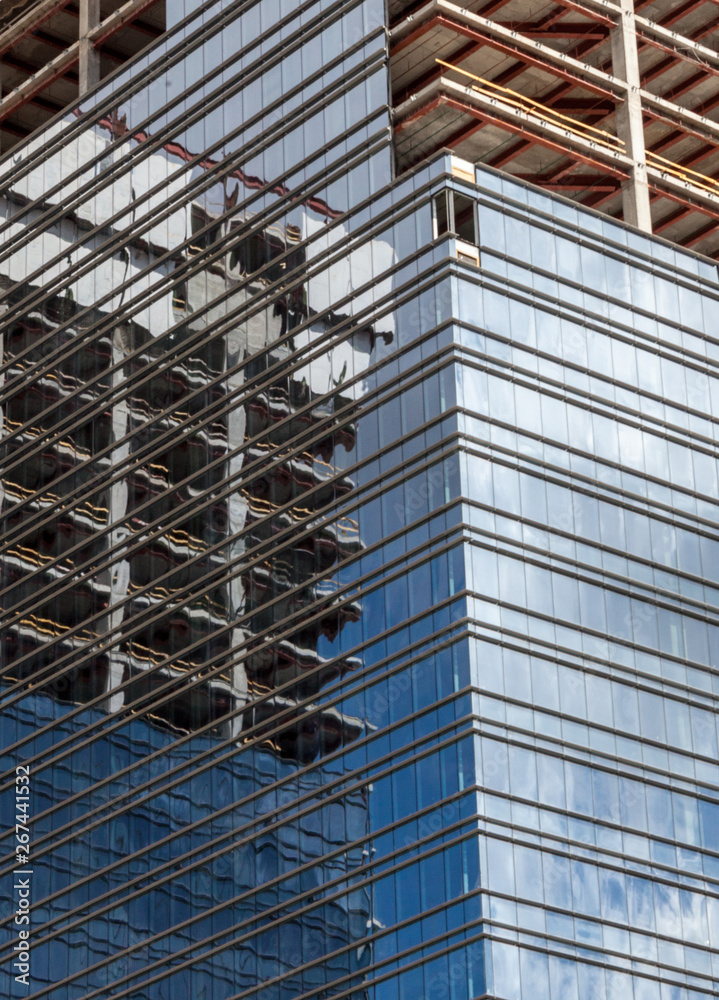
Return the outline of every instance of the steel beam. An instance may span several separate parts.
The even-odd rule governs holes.
[[[80,61],[80,43],[79,39],[48,63],[31,78],[19,86],[0,101],[0,121],[6,119],[13,111],[65,73],[67,69]],[[123,6],[111,14],[103,21],[88,31],[86,38],[89,44],[96,47],[130,23],[141,12],[154,4],[157,0],[129,0]],[[54,6],[57,10],[62,4],[55,3]],[[0,46],[5,41],[0,37]]]
[[[71,0],[44,0],[44,2],[34,5],[28,13],[17,19],[0,34],[0,56],[16,45],[23,38],[29,35],[43,23],[64,9]]]

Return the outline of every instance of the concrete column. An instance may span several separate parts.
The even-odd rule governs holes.
[[[80,48],[79,69],[79,91],[81,95],[94,88],[100,81],[100,58],[99,53],[87,39],[88,33],[100,23],[100,0],[80,0],[79,15],[79,44]]]
[[[624,141],[626,152],[633,162],[632,177],[622,184],[624,221],[646,232],[652,231],[643,128],[640,83],[633,0],[620,0],[621,20],[611,33],[613,75],[627,83],[626,99],[617,105],[617,136]]]

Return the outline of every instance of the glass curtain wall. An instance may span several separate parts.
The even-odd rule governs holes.
[[[13,978],[14,901],[8,892],[1,911],[3,992],[9,996],[166,998],[177,993],[207,998],[416,996],[426,982],[451,983],[468,999],[482,989],[483,952],[478,882],[469,653],[464,621],[464,566],[446,246],[433,246],[430,200],[442,163],[391,190],[384,12],[374,1],[275,5],[264,2],[188,5],[163,41],[0,164],[3,292],[2,663],[3,802],[12,813],[16,764],[29,768],[31,790],[32,948],[28,987]],[[3,838],[2,877],[13,881],[15,839],[13,830]]]
[[[456,286],[457,394],[462,404],[464,521],[471,526],[467,557],[468,614],[475,632],[471,652],[480,734],[476,744],[481,884],[488,936],[487,985],[489,995],[503,998],[697,1000],[715,996],[719,985],[719,785],[717,713],[719,647],[717,569],[719,382],[716,318],[719,299],[716,265],[485,170],[477,169],[477,199],[482,271],[460,269]]]
[[[29,991],[13,979],[15,830],[2,839],[1,975],[7,996],[160,999],[177,993],[220,1000],[343,997],[359,1000],[625,1000],[699,1000],[719,990],[717,698],[717,273],[714,265],[481,168],[472,184],[445,154],[393,181],[383,8],[374,2],[176,5],[166,38],[0,164],[3,454],[1,512],[3,810],[13,814],[17,763],[30,770],[33,939]]]

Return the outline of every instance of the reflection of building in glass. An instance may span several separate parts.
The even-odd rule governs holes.
[[[83,999],[690,1000],[717,995],[716,264],[437,147],[445,143],[472,158],[492,148],[527,107],[496,107],[485,92],[452,109],[459,71],[485,75],[507,40],[489,12],[460,11],[442,0],[406,19],[390,4],[392,52],[389,60],[384,5],[359,2],[169,4],[167,33],[0,161],[2,814],[13,815],[14,769],[19,760],[31,773],[32,957],[29,990],[13,981],[14,901],[9,891],[0,907],[2,995]],[[533,29],[547,45],[582,34],[588,5]],[[607,208],[640,195],[619,156]],[[14,829],[0,840],[0,879],[16,869]],[[409,64],[441,40],[449,70]],[[676,225],[713,210],[706,192]],[[398,108],[390,134],[389,71]],[[619,16],[609,3],[591,9],[605,20]]]
[[[163,311],[149,312],[149,327],[133,320],[117,326],[110,311],[85,311],[74,294],[44,296],[40,285],[24,286],[8,299],[19,318],[8,323],[4,343],[8,394],[4,412],[7,442],[3,503],[8,547],[1,564],[9,612],[3,639],[5,680],[29,684],[65,704],[84,703],[141,716],[174,735],[200,733],[275,756],[280,773],[292,762],[304,767],[358,739],[365,728],[359,718],[315,702],[322,688],[362,664],[358,657],[323,657],[317,649],[322,636],[333,642],[348,621],[359,622],[359,602],[338,600],[332,567],[361,553],[357,522],[348,516],[328,521],[326,515],[356,484],[332,464],[336,447],[352,449],[356,442],[350,395],[312,389],[310,373],[290,369],[291,333],[311,316],[303,280],[306,263],[297,226],[256,228],[245,237],[241,223],[222,224],[191,202],[186,206],[190,242],[183,255],[158,244],[141,247],[151,269],[165,255],[178,270],[220,241],[231,244],[213,264],[174,282]],[[313,877],[318,886],[366,858],[368,789],[343,794],[341,831],[312,820],[280,829],[273,836],[252,836],[249,850],[259,858],[269,852],[276,873],[330,855]],[[302,964],[303,936],[319,957],[366,935],[370,919],[368,891],[360,887],[288,924],[283,937],[298,939],[290,962],[254,952],[243,981],[248,985]],[[209,322],[207,313],[218,300],[229,315],[286,275],[295,274],[292,287],[282,287],[245,322]],[[262,869],[244,859],[232,889],[248,896],[262,881]],[[245,766],[244,780],[258,796],[270,777]],[[65,216],[49,231],[59,244],[78,229]],[[319,794],[322,769],[301,780],[304,798]],[[361,962],[349,955],[335,963],[337,972],[360,968]],[[259,913],[264,905],[255,900],[233,915]],[[314,319],[315,336],[331,328],[331,320]],[[117,849],[102,857],[102,867],[123,857]],[[149,181],[167,174],[150,160]],[[24,312],[25,302],[45,299],[40,309]],[[166,741],[145,733],[158,753]],[[189,940],[201,940],[202,919]],[[162,827],[162,807],[150,822]],[[292,981],[311,984],[313,972]],[[62,511],[65,496],[78,505]],[[346,411],[340,425],[334,409]]]

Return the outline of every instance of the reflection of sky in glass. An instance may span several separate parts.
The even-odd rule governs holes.
[[[298,48],[271,60],[280,8],[252,6],[200,50],[24,174],[20,158],[15,194],[36,199],[79,166],[84,173],[48,198],[50,206],[69,203],[80,183],[92,182],[74,217],[34,231],[37,207],[17,217],[14,233],[32,239],[2,273],[58,292],[6,336],[6,358],[33,329],[56,347],[84,332],[79,310],[106,330],[103,348],[87,364],[49,370],[51,387],[10,363],[10,377],[28,383],[7,402],[4,416],[11,435],[35,418],[49,448],[3,479],[3,515],[9,518],[66,471],[76,498],[53,532],[3,556],[3,580],[24,608],[56,578],[64,596],[10,634],[4,666],[11,681],[19,661],[48,676],[54,668],[48,648],[67,658],[97,646],[90,671],[28,695],[2,718],[10,741],[47,753],[37,726],[53,725],[56,743],[90,725],[104,735],[37,774],[37,802],[60,822],[99,823],[38,860],[35,890],[53,917],[107,890],[119,900],[83,926],[85,957],[68,935],[51,952],[63,975],[166,931],[152,955],[145,944],[82,982],[86,990],[160,962],[169,988],[227,997],[280,974],[288,991],[354,988],[358,997],[464,996],[658,998],[657,974],[680,1000],[690,1000],[673,967],[692,970],[702,995],[713,995],[711,955],[719,944],[715,893],[717,834],[716,620],[716,379],[711,364],[716,272],[710,265],[482,169],[478,170],[481,270],[457,264],[451,240],[432,251],[430,197],[445,183],[477,197],[473,187],[439,178],[451,162],[442,158],[347,218],[387,174],[387,148],[359,156],[360,143],[386,122],[380,72],[321,108],[323,93],[375,55],[376,41],[328,67],[363,31],[358,8],[311,38],[306,25],[328,5],[308,7]],[[112,386],[114,397],[93,428],[56,448],[42,415],[78,391],[94,400]],[[45,578],[73,530],[95,562],[84,591],[67,583],[80,558]],[[175,683],[206,669],[194,697],[178,689],[144,719],[136,714],[155,677]],[[194,941],[226,935],[231,945],[187,971],[170,971],[170,956]],[[148,157],[140,154],[166,120],[140,121],[190,84],[178,121]],[[132,555],[108,558],[106,530],[113,523],[140,545]],[[328,73],[254,123],[249,119],[323,66]],[[122,896],[149,868],[169,877],[133,901]],[[99,193],[96,178],[130,152],[133,166]],[[254,51],[263,63],[241,93],[228,94]],[[130,249],[99,262],[99,249],[126,232]],[[113,488],[86,487],[74,461],[92,476],[120,476]],[[211,101],[217,84],[229,96],[192,125],[187,116]],[[88,628],[73,647],[61,645],[75,619]],[[86,227],[124,213],[82,247]],[[262,47],[232,59],[260,30],[269,32]],[[376,121],[341,140],[374,107]],[[100,460],[100,433],[119,444]],[[357,982],[374,961],[376,986]],[[94,505],[80,525],[78,495]],[[300,112],[316,97],[318,106],[303,125]],[[229,58],[215,84],[206,75]],[[156,514],[161,533],[145,541]],[[297,119],[287,141],[274,136]],[[215,573],[202,596],[197,581]]]

